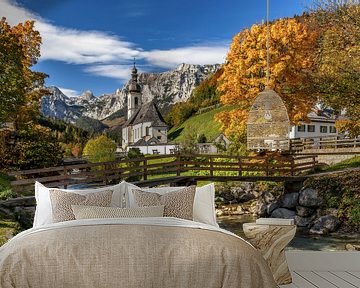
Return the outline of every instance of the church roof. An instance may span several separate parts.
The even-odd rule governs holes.
[[[157,106],[154,101],[152,101],[143,105],[137,110],[135,112],[125,123],[123,127],[127,127],[127,126],[139,124],[139,123],[150,122],[152,126],[163,127],[167,127],[167,125],[164,120]]]

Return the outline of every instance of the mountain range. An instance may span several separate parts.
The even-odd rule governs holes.
[[[41,111],[43,115],[60,119],[73,123],[82,123],[88,120],[97,120],[102,121],[108,118],[120,117],[125,115],[127,104],[128,88],[130,83],[130,79],[122,88],[117,89],[114,93],[101,95],[97,97],[89,90],[85,91],[80,97],[68,97],[58,88],[54,86],[48,88],[52,94],[42,97],[41,104]],[[216,72],[220,65],[204,65],[182,64],[175,69],[161,73],[138,73],[138,81],[142,89],[143,99],[143,104],[154,99],[162,111],[166,111],[169,106],[178,102],[184,102],[191,96],[192,90],[210,75]]]

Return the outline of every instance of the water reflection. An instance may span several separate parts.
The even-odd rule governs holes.
[[[359,245],[360,243],[360,239],[355,239],[339,238],[320,236],[314,236],[302,233],[301,231],[298,231],[293,241],[289,243],[287,249],[292,250],[302,250],[325,251],[336,251],[345,250],[345,245],[349,243]],[[243,232],[242,227],[242,223],[255,222],[256,218],[252,216],[248,215],[241,215],[239,216],[222,216],[217,218],[217,222],[221,228],[228,230],[242,237],[246,238]]]

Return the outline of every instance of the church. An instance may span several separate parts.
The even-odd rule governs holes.
[[[167,137],[168,127],[163,118],[157,106],[153,100],[143,105],[141,88],[138,82],[138,76],[135,62],[132,70],[131,81],[129,86],[128,101],[127,120],[122,128],[122,148],[125,150],[134,147],[138,148],[151,146],[156,148],[149,151],[141,151],[145,154],[168,154],[166,153],[161,153],[163,149],[157,149],[160,147],[164,148],[168,141]],[[143,148],[139,150],[145,150]]]

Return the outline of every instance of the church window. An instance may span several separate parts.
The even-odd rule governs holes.
[[[160,140],[161,140],[161,136],[157,136],[157,139]]]
[[[146,136],[150,136],[150,131],[149,127],[146,127]]]
[[[138,97],[135,97],[134,101],[135,99],[135,108],[139,107],[138,106]]]

